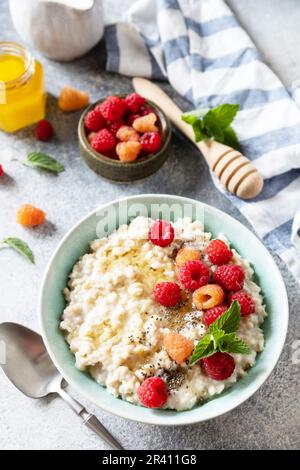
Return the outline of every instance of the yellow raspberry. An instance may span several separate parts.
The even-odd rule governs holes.
[[[157,125],[156,127],[155,124],[157,117],[155,113],[151,113],[149,114],[135,119],[132,125],[133,127],[136,131],[141,133],[158,131]]]
[[[199,260],[201,259],[201,255],[199,251],[193,248],[186,247],[182,247],[178,252],[176,257],[175,262],[178,267],[182,267],[186,262],[195,260]]]
[[[136,160],[140,152],[141,148],[141,144],[138,142],[132,141],[128,141],[130,142],[120,142],[116,147],[116,152],[119,157],[120,161],[125,162],[132,162]]]
[[[19,209],[17,216],[17,222],[25,227],[32,227],[40,225],[44,223],[46,218],[46,214],[40,209],[33,206],[29,204],[23,204]]]
[[[164,348],[171,358],[173,360],[179,365],[183,363],[190,355],[194,349],[194,342],[188,339],[184,336],[173,331],[168,333],[164,336],[163,345]]]
[[[116,136],[119,140],[124,142],[131,141],[136,141],[138,142],[140,137],[138,133],[132,127],[128,126],[121,126],[117,132]]]
[[[203,309],[206,310],[217,306],[223,303],[225,295],[222,287],[216,284],[208,284],[201,287],[196,290],[193,294],[193,301],[196,307],[201,310]]]
[[[96,132],[91,132],[87,135],[87,139],[90,144],[91,144],[93,139],[97,134]]]
[[[86,93],[71,87],[65,86],[61,90],[58,102],[58,105],[61,110],[67,112],[74,111],[86,107],[89,103],[89,95]]]

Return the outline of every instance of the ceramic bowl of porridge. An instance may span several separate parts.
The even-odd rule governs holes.
[[[68,382],[99,407],[123,417],[146,423],[165,425],[185,424],[207,420],[231,410],[249,398],[265,381],[275,366],[284,344],[288,322],[288,305],[285,287],[275,262],[259,240],[244,226],[226,214],[208,205],[185,198],[163,195],[140,195],[113,202],[99,208],[76,225],[64,238],[51,259],[43,281],[40,299],[40,316],[44,340],[53,361]]]

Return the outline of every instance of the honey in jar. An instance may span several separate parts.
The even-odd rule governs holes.
[[[9,132],[14,132],[22,128],[32,124],[44,118],[45,114],[45,109],[46,95],[44,87],[44,77],[42,65],[36,60],[31,55],[24,47],[12,42],[0,42],[0,129]]]

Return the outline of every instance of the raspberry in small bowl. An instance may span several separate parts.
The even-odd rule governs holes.
[[[125,95],[109,96],[88,107],[82,115],[79,123],[78,132],[80,149],[83,157],[88,166],[95,172],[108,179],[120,182],[129,182],[145,178],[156,172],[164,163],[170,154],[171,132],[170,122],[162,110],[155,104],[135,93]]]

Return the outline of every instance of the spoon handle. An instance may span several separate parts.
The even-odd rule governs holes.
[[[83,419],[85,425],[103,439],[112,449],[117,450],[123,450],[123,448],[118,442],[108,431],[93,414],[89,413],[80,403],[73,398],[63,389],[59,388],[57,392],[64,401],[71,407],[73,411]]]
[[[80,415],[83,419],[87,427],[93,431],[105,441],[112,449],[117,450],[124,450],[122,446],[119,443],[108,431],[100,422],[94,415],[88,412],[84,409]]]

